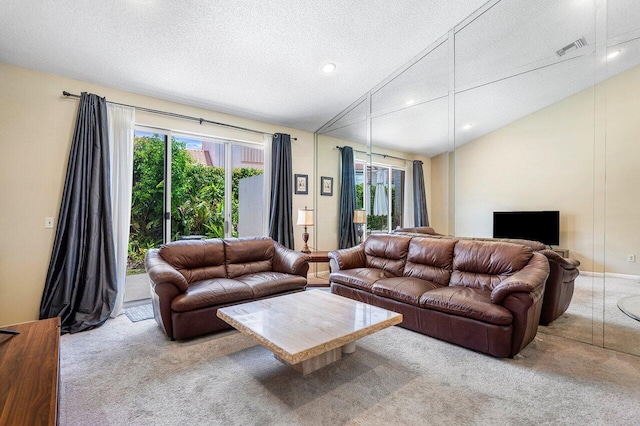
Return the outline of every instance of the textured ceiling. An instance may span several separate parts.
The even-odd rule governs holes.
[[[354,1],[332,0],[213,1],[123,0],[86,1],[78,0],[1,0],[0,5],[0,62],[6,63],[174,101],[306,130],[314,131],[483,4],[487,0],[364,0]],[[328,62],[337,63],[337,70],[329,76],[321,72],[322,65]]]

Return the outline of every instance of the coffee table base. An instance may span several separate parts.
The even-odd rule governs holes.
[[[308,359],[296,364],[291,364],[286,361],[274,353],[274,357],[278,360],[304,376],[323,368],[323,367],[341,359],[343,354],[350,354],[355,352],[355,341],[338,348],[333,349]]]

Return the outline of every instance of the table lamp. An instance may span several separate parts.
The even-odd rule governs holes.
[[[362,228],[365,223],[366,225],[367,219],[367,214],[366,210],[361,209],[359,210],[354,210],[353,223],[357,225],[358,239],[358,244],[362,243],[363,230]]]
[[[311,251],[307,244],[309,236],[307,231],[307,227],[314,225],[313,210],[309,210],[305,205],[305,209],[299,209],[298,214],[297,225],[304,226],[303,240],[305,244],[302,250],[303,253],[310,253]]]

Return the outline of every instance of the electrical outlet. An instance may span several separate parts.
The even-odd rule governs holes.
[[[45,228],[48,229],[52,229],[54,226],[54,218],[52,217],[46,217],[45,220]]]
[[[627,257],[628,262],[636,262],[636,255],[634,254],[628,254]]]

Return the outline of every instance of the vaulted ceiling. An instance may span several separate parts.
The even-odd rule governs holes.
[[[314,131],[395,70],[483,4],[487,0],[356,0],[278,0],[266,1],[244,0],[222,1],[111,0],[99,1],[67,0],[3,0],[0,4],[0,62],[19,66],[169,100],[310,131]],[[327,63],[336,63],[337,69],[331,74],[324,74],[321,69]]]

